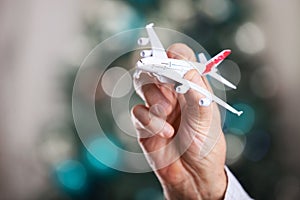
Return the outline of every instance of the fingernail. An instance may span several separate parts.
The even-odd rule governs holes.
[[[166,115],[165,108],[169,105],[163,102],[161,103],[156,104],[152,106],[151,105],[150,112],[157,116],[162,117]]]
[[[170,125],[166,123],[161,133],[161,135],[162,137],[167,138],[171,137],[173,133],[173,129]]]

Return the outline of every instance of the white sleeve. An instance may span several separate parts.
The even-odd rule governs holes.
[[[250,200],[252,199],[245,191],[238,181],[227,167],[225,165],[225,169],[227,176],[227,178],[228,182],[226,191],[224,200]]]

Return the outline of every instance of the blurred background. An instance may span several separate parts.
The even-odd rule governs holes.
[[[35,0],[19,1],[0,0],[0,111],[0,199],[34,199],[129,199],[144,200],[163,199],[162,189],[153,173],[134,174],[117,171],[106,167],[89,155],[79,140],[73,121],[71,105],[72,89],[76,73],[82,61],[92,48],[105,39],[124,30],[143,27],[150,22],[154,22],[157,26],[176,30],[184,33],[196,40],[212,55],[227,47],[233,51],[229,58],[239,65],[237,69],[241,75],[237,91],[227,91],[227,101],[246,113],[239,118],[228,113],[223,129],[227,139],[227,164],[250,195],[256,199],[300,199],[300,160],[298,154],[300,150],[300,78],[300,69],[297,58],[300,52],[300,28],[299,15],[300,2],[296,0],[274,2],[270,0],[259,1],[215,0],[166,0],[89,0],[39,1]],[[104,118],[99,120],[115,142],[133,149],[138,148],[136,142],[125,140],[117,130],[111,117],[108,113]],[[107,98],[99,85],[99,91],[96,95],[96,108],[99,113],[109,112],[102,102]],[[105,153],[114,159],[114,154],[100,141],[95,141],[96,150]],[[82,86],[82,97],[89,89],[89,82],[84,82]],[[124,61],[132,59],[130,55],[124,55]]]

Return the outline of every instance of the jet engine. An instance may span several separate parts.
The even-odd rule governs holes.
[[[141,37],[143,38],[139,38],[137,41],[138,45],[143,46],[147,45],[149,42],[149,38],[147,38]]]
[[[199,101],[199,105],[202,106],[209,106],[211,102],[212,101],[208,98],[201,98]]]
[[[143,57],[143,58],[152,56],[152,50],[143,50],[142,52],[141,50],[140,56]]]

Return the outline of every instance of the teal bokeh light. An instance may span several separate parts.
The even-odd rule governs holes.
[[[239,104],[235,104],[232,106],[238,110],[242,110],[243,112],[244,113],[240,116],[238,116],[227,111],[227,115],[226,116],[224,129],[228,132],[239,135],[245,134],[249,132],[252,128],[254,124],[255,120],[255,112],[253,108],[249,105],[242,103],[237,103]]]
[[[62,186],[66,187],[67,189],[74,190],[79,190],[83,188],[86,182],[87,175],[85,169],[81,163],[77,161],[73,160],[65,160],[57,165],[55,169],[56,175],[58,179]]]
[[[87,151],[87,158],[91,165],[97,169],[101,171],[107,171],[111,170],[111,168],[107,166],[114,166],[120,161],[120,157],[118,152],[115,148],[111,148],[111,144],[108,143],[111,142],[104,138],[98,138],[94,140],[93,140],[88,147],[89,151],[88,153]]]

